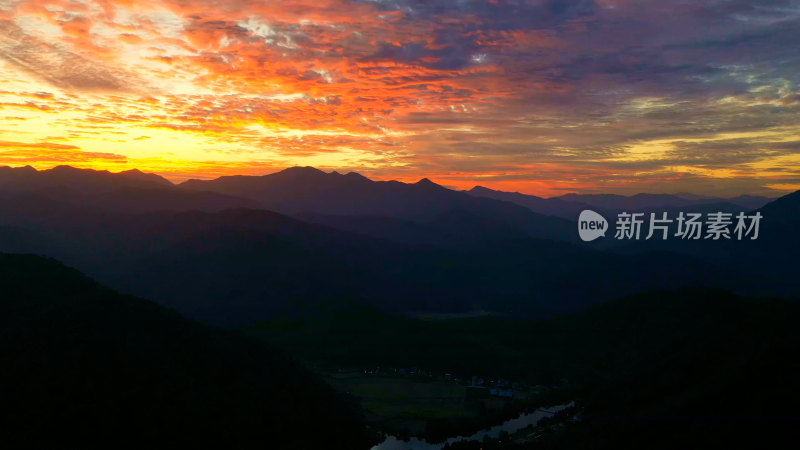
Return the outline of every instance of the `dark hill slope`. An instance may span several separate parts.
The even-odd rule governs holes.
[[[588,313],[565,321],[576,333],[573,353],[579,360],[592,361],[601,376],[580,401],[585,421],[572,426],[561,438],[551,443],[554,448],[585,449],[777,448],[800,437],[798,410],[800,406],[800,364],[796,356],[800,350],[800,333],[797,328],[800,310],[796,302],[740,297],[723,292],[702,290],[672,293],[644,294],[603,305]]]
[[[296,449],[323,448],[351,449],[370,448],[357,409],[321,382],[273,350],[237,334],[194,323],[152,303],[116,293],[51,260],[35,257],[0,254],[0,399],[0,433],[7,448],[243,448]]]

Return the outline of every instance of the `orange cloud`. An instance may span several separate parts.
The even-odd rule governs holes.
[[[72,163],[83,164],[97,162],[104,164],[111,162],[115,164],[125,163],[127,158],[123,155],[109,153],[91,152],[82,151],[78,146],[48,142],[41,142],[33,143],[0,141],[0,165],[29,165],[46,168],[65,163]]]
[[[582,2],[490,2],[315,0],[254,1],[110,0],[22,0],[0,6],[0,74],[6,82],[0,95],[0,134],[5,142],[56,140],[74,148],[32,145],[8,147],[0,161],[46,163],[56,161],[98,165],[126,163],[182,176],[254,171],[297,164],[355,169],[381,177],[436,178],[456,187],[479,184],[538,193],[598,189],[628,191],[671,182],[693,187],[696,179],[737,181],[741,191],[791,184],[800,179],[800,158],[794,149],[774,146],[747,153],[724,144],[729,133],[752,133],[751,142],[781,143],[800,129],[800,94],[791,81],[796,68],[768,63],[767,59],[787,61],[794,31],[780,28],[772,31],[781,39],[735,40],[762,20],[726,22],[728,16],[750,14],[732,4],[721,15],[714,5],[697,5],[690,15],[667,0],[651,13],[630,1]],[[665,21],[663,11],[673,11],[681,20]],[[783,169],[779,183],[766,170]],[[709,141],[704,147],[685,145],[695,140]],[[752,52],[730,50],[750,45]],[[726,28],[742,31],[734,37]]]

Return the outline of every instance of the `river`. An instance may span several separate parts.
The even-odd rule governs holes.
[[[393,436],[389,436],[381,443],[371,448],[371,450],[440,450],[447,443],[452,443],[460,441],[481,441],[486,436],[493,438],[498,438],[501,432],[514,433],[530,425],[535,425],[541,419],[545,417],[549,417],[558,412],[574,405],[574,401],[568,404],[556,406],[548,408],[541,408],[531,413],[524,414],[493,427],[482,430],[470,436],[460,436],[448,438],[445,442],[437,444],[430,443],[424,440],[412,437],[409,441],[400,440]]]

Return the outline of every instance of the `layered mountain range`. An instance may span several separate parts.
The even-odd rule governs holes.
[[[296,167],[265,176],[233,176],[203,181],[194,179],[177,185],[159,176],[135,171],[114,173],[61,166],[43,172],[28,168],[0,168],[0,251],[33,253],[57,258],[122,291],[151,299],[195,318],[222,323],[240,323],[281,315],[308,314],[355,302],[405,314],[483,310],[519,317],[542,317],[583,308],[641,290],[688,286],[722,287],[744,294],[796,295],[798,282],[787,274],[797,266],[786,251],[797,240],[793,231],[798,215],[798,193],[772,201],[764,198],[708,199],[685,195],[589,196],[570,195],[549,199],[477,188],[467,192],[451,190],[426,179],[413,183],[374,181],[355,173],[328,173],[309,167]],[[577,239],[576,213],[588,207],[609,213],[634,207],[643,211],[667,208],[720,209],[722,204],[731,211],[761,209],[765,217],[760,240],[748,242],[643,242],[606,248],[583,244]]]

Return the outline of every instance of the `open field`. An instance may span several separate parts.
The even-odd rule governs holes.
[[[432,421],[448,421],[473,420],[483,415],[497,413],[516,404],[520,405],[526,400],[534,399],[536,387],[525,391],[515,391],[515,400],[488,396],[477,398],[469,396],[466,386],[458,382],[427,378],[413,378],[383,375],[365,375],[361,373],[338,373],[325,375],[326,381],[336,388],[359,399],[364,409],[368,421],[383,429],[400,431],[414,435],[422,434],[426,429],[426,425]]]

